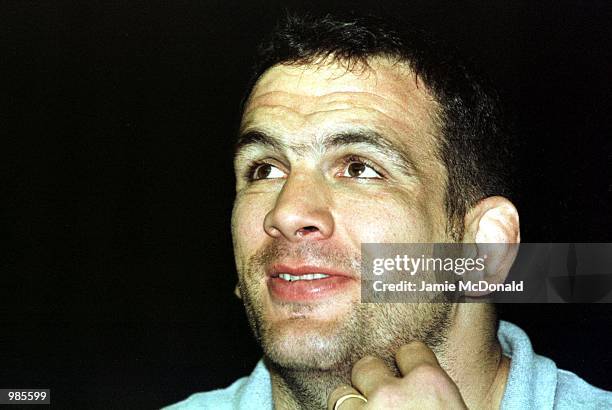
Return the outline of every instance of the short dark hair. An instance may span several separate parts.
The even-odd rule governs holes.
[[[278,25],[270,37],[259,45],[257,60],[246,98],[261,75],[268,69],[278,64],[304,65],[330,58],[345,65],[349,70],[358,65],[367,66],[370,57],[385,57],[405,63],[423,82],[440,106],[439,118],[441,131],[438,156],[447,169],[448,178],[446,190],[445,205],[448,218],[447,230],[456,241],[462,238],[464,229],[464,214],[481,199],[493,195],[510,196],[509,173],[510,139],[501,114],[501,107],[496,93],[476,70],[461,59],[455,50],[420,31],[408,29],[406,25],[371,16],[356,16],[352,14],[341,17],[329,15],[322,16],[288,14]]]

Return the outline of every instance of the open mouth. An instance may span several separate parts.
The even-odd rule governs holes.
[[[309,281],[328,278],[331,276],[326,274],[320,273],[313,273],[309,274],[295,275],[287,273],[280,273],[275,276],[283,280],[291,282],[296,281],[304,280]]]
[[[344,272],[325,267],[316,266],[274,265],[268,271],[268,279],[267,283],[270,294],[273,299],[284,302],[308,302],[323,299],[337,294],[346,291],[349,285],[356,282],[355,278]]]

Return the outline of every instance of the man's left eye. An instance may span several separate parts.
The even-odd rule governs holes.
[[[381,175],[371,167],[363,162],[357,161],[353,161],[348,164],[345,168],[341,177],[358,178],[381,178]]]

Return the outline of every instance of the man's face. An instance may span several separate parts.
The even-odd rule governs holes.
[[[440,334],[448,316],[448,306],[441,304],[360,304],[360,247],[362,243],[448,242],[444,201],[446,172],[437,155],[436,103],[422,83],[402,64],[394,64],[382,59],[371,59],[369,68],[350,71],[335,63],[306,66],[276,66],[265,72],[254,88],[246,105],[241,124],[241,135],[235,159],[237,190],[232,218],[232,230],[240,289],[250,322],[267,356],[282,367],[305,369],[338,369],[355,361],[365,354],[392,355],[395,348],[411,339],[433,339]]]

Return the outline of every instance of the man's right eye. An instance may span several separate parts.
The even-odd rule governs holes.
[[[250,180],[272,179],[285,178],[285,173],[278,168],[273,165],[266,163],[255,165],[251,168],[250,175]]]

